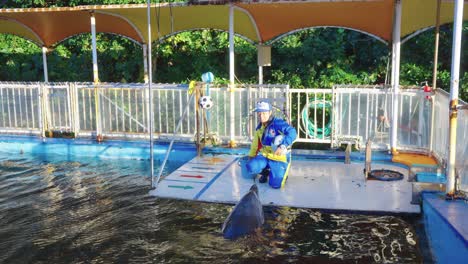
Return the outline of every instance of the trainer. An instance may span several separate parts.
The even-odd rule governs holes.
[[[295,128],[291,126],[283,119],[276,117],[272,114],[272,106],[268,101],[264,100],[256,104],[255,112],[257,113],[259,121],[252,143],[249,154],[249,160],[246,165],[248,172],[255,175],[260,174],[259,182],[263,183],[267,181],[272,188],[282,188],[286,180],[291,162],[290,148],[297,135]]]

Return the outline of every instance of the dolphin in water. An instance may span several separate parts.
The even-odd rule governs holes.
[[[258,188],[256,184],[253,184],[248,193],[245,194],[234,208],[225,221],[222,227],[223,236],[227,239],[235,239],[241,236],[248,234],[252,232],[257,228],[261,227],[264,222],[264,217],[262,205],[259,199],[258,192]]]

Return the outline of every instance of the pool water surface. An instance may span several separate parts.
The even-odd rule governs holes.
[[[233,206],[229,205],[167,199],[157,199],[148,195],[150,188],[149,161],[138,159],[110,159],[78,157],[47,157],[23,153],[4,152],[0,151],[0,263],[212,263],[371,263],[420,263],[428,261],[424,239],[424,234],[420,216],[410,215],[398,216],[331,213],[308,209],[299,209],[284,207],[264,207],[266,222],[263,228],[256,233],[234,241],[225,240],[220,232],[222,224]],[[186,160],[175,160],[174,155],[170,160],[165,174],[182,165]]]

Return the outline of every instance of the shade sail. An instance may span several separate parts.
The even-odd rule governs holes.
[[[271,42],[288,33],[311,27],[341,27],[356,30],[373,36],[387,42],[391,41],[394,12],[394,0],[352,0],[340,1],[307,0],[303,1],[238,1],[234,3],[234,32],[256,43]],[[146,5],[124,5],[84,6],[60,8],[0,9],[0,33],[15,34],[47,47],[51,47],[73,35],[90,32],[90,13],[94,11],[96,19],[96,31],[121,35],[140,43],[147,43],[147,30]],[[219,4],[153,4],[151,8],[152,22],[152,35],[154,39],[163,38],[182,31],[207,28],[229,31],[229,4],[224,4],[225,1],[214,1]],[[402,5],[402,38],[432,26],[435,22],[437,0],[403,0]],[[442,1],[441,23],[450,23],[453,18],[454,1]],[[464,20],[468,19],[468,9],[464,9]]]
[[[402,10],[402,23],[401,34],[403,38],[418,32],[435,26],[437,6],[437,0],[412,0],[408,1],[403,1]],[[452,23],[454,14],[454,1],[441,0],[440,23],[443,24]],[[468,1],[465,1],[465,5],[463,17],[464,21],[468,21],[468,8],[466,8],[466,4]]]
[[[153,38],[163,38],[182,31],[208,28],[229,31],[229,5],[195,5],[191,6],[185,5],[167,5],[155,5],[151,8],[152,24],[151,26]],[[119,15],[126,18],[132,24],[141,31],[146,39],[147,33],[147,11],[146,6],[138,5],[122,7],[100,9],[100,12]],[[257,41],[259,37],[255,27],[255,23],[250,19],[249,15],[237,8],[234,13],[236,25],[235,26],[236,33],[252,41]]]
[[[382,0],[383,1],[337,2],[304,2],[282,3],[277,4],[273,3],[249,4],[240,3],[238,5],[251,14],[259,29],[261,36],[261,41],[264,42],[274,39],[288,32],[304,28],[330,26],[347,28],[361,31],[387,41],[391,39],[393,12],[393,0]]]

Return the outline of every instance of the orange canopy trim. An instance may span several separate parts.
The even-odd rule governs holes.
[[[313,27],[341,27],[366,33],[387,42],[391,42],[395,0],[305,0],[303,1],[238,1],[231,4],[227,1],[194,1],[189,3],[164,3],[151,5],[151,19],[152,39],[160,39],[184,31],[206,28],[229,31],[229,9],[232,4],[234,8],[234,33],[256,43],[272,42],[290,32]],[[39,45],[50,47],[74,35],[91,32],[90,17],[91,13],[95,14],[97,32],[110,33],[123,36],[142,44],[148,42],[147,6],[143,4],[128,5],[108,5],[48,8],[8,9],[0,9],[0,33],[14,34],[30,40]],[[436,7],[437,0],[411,0],[402,2],[402,38],[435,25]],[[452,20],[454,5],[453,1],[442,1],[441,23],[450,23]],[[464,19],[468,19],[468,9],[464,9]]]

